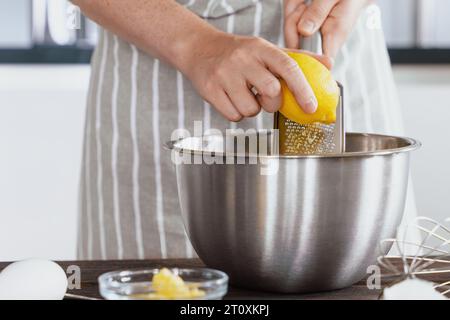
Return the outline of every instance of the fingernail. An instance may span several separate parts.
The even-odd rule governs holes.
[[[304,106],[304,108],[303,108],[306,113],[310,113],[311,114],[316,112],[318,105],[317,99],[315,97],[311,97],[308,101]]]
[[[307,19],[309,20],[305,20],[300,23],[301,27],[301,29],[305,32],[309,34],[312,34],[314,31],[315,27],[315,23],[311,20]]]

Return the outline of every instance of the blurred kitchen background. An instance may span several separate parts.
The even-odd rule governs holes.
[[[90,70],[88,64],[93,47],[98,39],[95,24],[77,14],[76,9],[65,0],[0,0],[0,145],[2,152],[0,159],[0,261],[33,257],[43,257],[55,259],[71,259],[75,258],[77,194],[86,95]],[[404,111],[407,134],[422,141],[425,147],[413,156],[412,171],[419,214],[442,220],[450,215],[450,142],[449,138],[450,96],[450,0],[378,0],[382,13],[382,20]]]

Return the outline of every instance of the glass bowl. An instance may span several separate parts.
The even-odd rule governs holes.
[[[108,300],[146,300],[142,295],[155,293],[152,284],[152,279],[155,274],[159,273],[159,268],[153,269],[116,271],[105,273],[98,278],[100,294],[104,298]],[[227,292],[228,288],[228,277],[224,272],[212,269],[204,268],[186,269],[188,268],[167,268],[175,274],[181,277],[187,285],[195,285],[195,287],[205,292],[205,295],[197,298],[192,298],[192,300],[217,300],[222,299]]]

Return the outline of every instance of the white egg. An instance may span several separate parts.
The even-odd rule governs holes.
[[[31,259],[13,263],[7,266],[0,274],[0,300],[59,300],[63,299],[66,292],[68,283],[66,274],[62,268],[54,262],[40,259]]]

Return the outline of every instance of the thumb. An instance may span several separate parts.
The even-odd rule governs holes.
[[[322,25],[329,15],[334,6],[338,3],[339,0],[314,0],[307,8],[303,14],[298,24],[298,30],[301,35],[305,36],[309,36],[313,34],[319,30]]]

